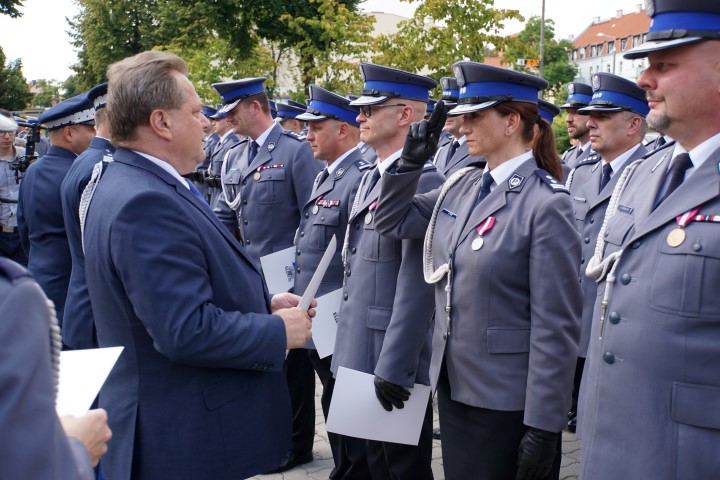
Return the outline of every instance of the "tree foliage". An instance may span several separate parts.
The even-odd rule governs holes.
[[[20,59],[12,61],[7,61],[4,52],[0,46],[0,107],[10,110],[22,110],[27,107],[33,95],[29,93],[26,80],[22,73],[22,63]]]
[[[16,18],[22,16],[22,12],[18,11],[20,7],[24,6],[23,4],[24,0],[0,0],[0,14],[8,15],[12,18]]]
[[[504,22],[511,19],[523,19],[517,10],[494,9],[494,0],[423,0],[417,8],[413,17],[400,23],[398,32],[390,35],[379,35],[375,41],[375,51],[380,52],[372,58],[374,62],[414,72],[423,71],[433,77],[452,76],[451,67],[453,63],[463,60],[482,61],[486,55],[496,49],[503,49],[506,39],[500,35]]]
[[[41,79],[36,81],[35,88],[39,92],[32,96],[32,105],[38,107],[49,107],[61,100],[60,92],[63,86],[58,82]],[[73,95],[67,94],[62,97],[64,98],[68,98]]]
[[[577,68],[569,63],[569,55],[573,48],[572,44],[567,40],[555,41],[554,22],[550,19],[546,19],[544,35],[544,78],[550,84],[547,90],[551,96],[555,96],[561,92],[563,85],[573,80],[577,73]],[[530,59],[540,59],[540,17],[533,16],[526,23],[525,27],[521,33],[513,37],[509,37],[503,56],[503,64],[511,65],[517,70],[537,74],[537,69],[516,65],[516,60],[521,58]]]
[[[283,15],[280,20],[287,23],[289,31],[300,39],[294,46],[299,62],[299,68],[301,72],[301,80],[305,88],[312,83],[318,84],[330,90],[339,92],[356,90],[361,84],[358,68],[358,61],[367,60],[364,56],[371,39],[370,34],[373,28],[374,19],[370,16],[358,14],[350,9],[346,3],[335,0],[308,0],[308,3],[317,7],[316,17],[293,17],[288,14]]]

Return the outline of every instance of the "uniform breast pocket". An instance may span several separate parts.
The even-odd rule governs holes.
[[[363,236],[361,240],[361,250],[363,259],[376,262],[389,262],[394,261],[399,253],[401,241],[389,238],[381,235],[375,231],[372,222],[364,224]]]
[[[260,204],[278,204],[284,202],[286,198],[286,173],[284,169],[268,169],[260,172],[260,177],[257,181],[257,186],[258,194],[257,199]]]
[[[635,221],[632,215],[618,210],[613,217],[608,221],[605,232],[605,241],[616,246],[621,247],[633,229]],[[594,242],[595,238],[590,240]]]
[[[334,234],[339,233],[340,219],[340,211],[338,207],[330,208],[324,208],[320,207],[318,213],[314,215],[312,223],[313,227],[313,239],[312,246],[317,249],[324,250]]]
[[[681,245],[672,248],[667,242],[668,234],[677,227],[672,224],[660,232],[657,260],[652,273],[650,295],[650,306],[658,310],[682,316],[720,318],[720,296],[717,289],[720,284],[720,225],[710,224],[691,223],[685,230],[686,237]]]
[[[588,203],[586,202],[573,199],[572,203],[575,219],[579,221],[584,221],[588,211],[589,207]]]
[[[240,181],[241,176],[241,172],[238,170],[233,170],[226,173],[223,183],[230,185],[238,185]]]

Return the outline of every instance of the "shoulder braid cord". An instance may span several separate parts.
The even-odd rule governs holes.
[[[568,175],[568,178],[565,185],[565,188],[569,190],[571,186],[574,175],[576,171],[576,168],[572,168],[572,169]]]
[[[349,218],[352,218],[356,213],[358,207],[362,200],[364,189],[368,182],[374,169],[370,169],[363,174],[360,182],[350,211]],[[351,222],[349,220],[346,228],[346,232],[341,253],[341,257],[344,270],[343,281],[344,285],[347,277],[348,263],[348,254]]]
[[[57,319],[56,309],[54,303],[39,289],[41,292],[48,308],[49,317],[50,335],[51,361],[51,366],[53,375],[54,391],[55,397],[57,400],[59,381],[60,359],[60,352],[62,348],[62,340],[60,328]]]
[[[602,339],[606,315],[606,311],[612,296],[612,291],[615,280],[615,274],[616,268],[623,253],[624,248],[610,254],[605,258],[603,258],[607,242],[604,240],[605,236],[605,232],[609,221],[616,213],[618,209],[620,199],[632,174],[642,161],[642,159],[634,162],[624,169],[612,193],[604,219],[596,241],[595,252],[593,256],[590,260],[586,269],[586,276],[594,278],[597,283],[606,282],[606,286],[601,304],[600,331],[599,339]]]
[[[79,215],[81,234],[81,240],[83,253],[85,253],[85,249],[84,234],[86,218],[88,209],[93,196],[103,172],[103,164],[113,162],[113,156],[105,155],[102,161],[96,163],[93,168],[91,178],[83,191],[80,198],[79,211]]]
[[[227,187],[225,183],[226,173],[228,166],[228,160],[231,149],[226,152],[221,168],[221,189],[224,194],[226,203],[232,210],[237,211],[240,205],[241,201],[241,196],[240,192],[233,198],[231,200],[231,193],[229,187]],[[240,155],[245,155],[247,151],[247,146],[242,154]]]

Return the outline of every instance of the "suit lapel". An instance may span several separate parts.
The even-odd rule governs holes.
[[[590,209],[610,198],[619,179],[622,175],[622,173],[630,164],[646,155],[649,151],[642,145],[640,145],[633,154],[629,157],[621,171],[614,173],[612,177],[608,183],[593,202],[590,202]],[[601,169],[598,169],[600,172],[597,177],[598,187],[600,179]]]
[[[270,133],[266,139],[264,144],[258,148],[258,152],[246,172],[242,172],[244,178],[256,170],[260,166],[266,163],[272,159],[272,152],[278,145],[278,141],[282,131],[282,128],[276,124],[272,129]],[[247,145],[246,152],[249,152],[250,144]]]
[[[313,203],[318,197],[327,193],[334,189],[335,182],[339,179],[338,175],[342,168],[346,170],[351,167],[353,163],[361,158],[361,152],[356,148],[345,158],[340,162],[331,174],[315,189],[314,189],[305,205]]]
[[[446,172],[469,156],[468,148],[466,143],[462,143],[458,148],[452,158],[448,158],[446,163],[443,169],[444,172]]]

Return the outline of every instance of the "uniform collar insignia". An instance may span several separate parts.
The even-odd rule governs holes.
[[[520,186],[524,180],[525,177],[522,176],[518,174],[513,174],[509,180],[508,181],[508,186],[510,190],[511,190]]]

